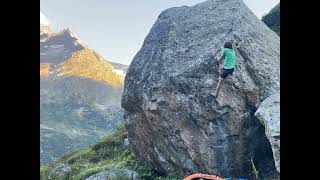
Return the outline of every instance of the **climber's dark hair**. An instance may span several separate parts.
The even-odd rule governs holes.
[[[227,42],[224,44],[224,48],[227,48],[232,49],[232,43],[231,42]]]

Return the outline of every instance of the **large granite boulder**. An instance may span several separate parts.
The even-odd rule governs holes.
[[[198,172],[216,174],[225,177],[253,177],[253,166],[257,169],[261,178],[268,176],[276,171],[270,144],[265,134],[263,125],[253,116],[262,101],[280,89],[280,43],[279,36],[271,30],[249,10],[247,6],[240,0],[209,0],[191,7],[186,6],[168,9],[161,13],[146,38],[141,49],[134,58],[128,70],[125,80],[125,86],[122,98],[122,106],[125,110],[124,119],[129,136],[129,140],[137,157],[152,166],[159,174],[182,176]],[[234,74],[222,83],[218,98],[214,98],[211,94],[215,89],[218,77],[218,60],[226,41],[231,41],[235,47],[237,56],[237,66]]]
[[[275,165],[277,169],[278,172],[280,172],[280,94],[278,93],[276,94],[271,96],[264,100],[256,112],[255,115],[261,122],[264,126],[266,135],[271,145],[274,157]]]

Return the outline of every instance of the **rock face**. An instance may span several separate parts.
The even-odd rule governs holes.
[[[135,56],[127,72],[122,100],[122,106],[125,110],[124,119],[129,136],[129,140],[138,158],[154,167],[157,172],[164,175],[185,175],[198,172],[216,174],[225,177],[252,177],[252,161],[258,170],[261,178],[268,176],[276,171],[270,144],[264,133],[264,129],[260,122],[253,117],[262,100],[279,91],[280,65],[280,46],[279,36],[271,30],[249,10],[241,0],[209,0],[191,7],[186,6],[168,9],[161,13],[145,40],[142,48]],[[223,82],[218,96],[215,100],[211,95],[216,86],[218,77],[218,58],[221,54],[223,45],[226,41],[231,41],[236,46],[237,66],[234,75]]]
[[[262,20],[266,25],[280,36],[280,3],[278,3],[275,7],[271,9],[269,13],[262,17]]]
[[[54,170],[53,169],[53,174],[54,174],[60,178],[62,179],[65,178],[66,174],[71,171],[71,167],[66,164],[62,164],[59,166]]]
[[[75,52],[86,48],[86,45],[82,43],[78,37],[71,31],[69,29],[65,29],[57,33],[43,33],[42,36],[40,34],[40,63],[59,63],[64,61],[68,59]]]
[[[258,109],[255,114],[255,115],[261,122],[264,125],[265,129],[265,133],[267,137],[270,142],[272,149],[276,167],[278,172],[280,172],[280,95],[279,93],[269,97],[263,101]]]
[[[41,39],[45,38],[49,36],[49,34],[53,33],[48,25],[40,24],[40,39]]]

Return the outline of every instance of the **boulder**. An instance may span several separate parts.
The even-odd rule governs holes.
[[[65,164],[62,164],[56,168],[51,172],[60,179],[64,179],[69,172],[71,171],[71,167],[69,165]]]
[[[269,97],[263,101],[258,109],[254,115],[258,118],[265,128],[265,133],[271,145],[276,168],[279,173],[280,171],[280,94],[278,93]]]
[[[278,35],[271,30],[240,0],[209,0],[190,7],[186,6],[171,8],[162,12],[145,39],[142,48],[135,56],[127,72],[122,100],[122,106],[125,110],[124,118],[130,142],[137,157],[151,166],[159,173],[165,175],[184,176],[194,173],[216,174],[223,177],[252,177],[252,161],[262,177],[276,172],[271,147],[264,133],[264,129],[260,122],[254,118],[254,114],[263,100],[280,90],[280,40]],[[225,41],[231,41],[235,47],[237,64],[235,74],[229,77],[222,83],[218,97],[214,99],[212,95],[217,84],[218,74],[218,59],[221,55]]]

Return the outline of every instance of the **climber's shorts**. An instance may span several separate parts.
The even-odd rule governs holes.
[[[224,79],[225,78],[230,74],[232,74],[234,72],[234,68],[230,69],[226,69],[224,68],[221,70],[220,77]]]

